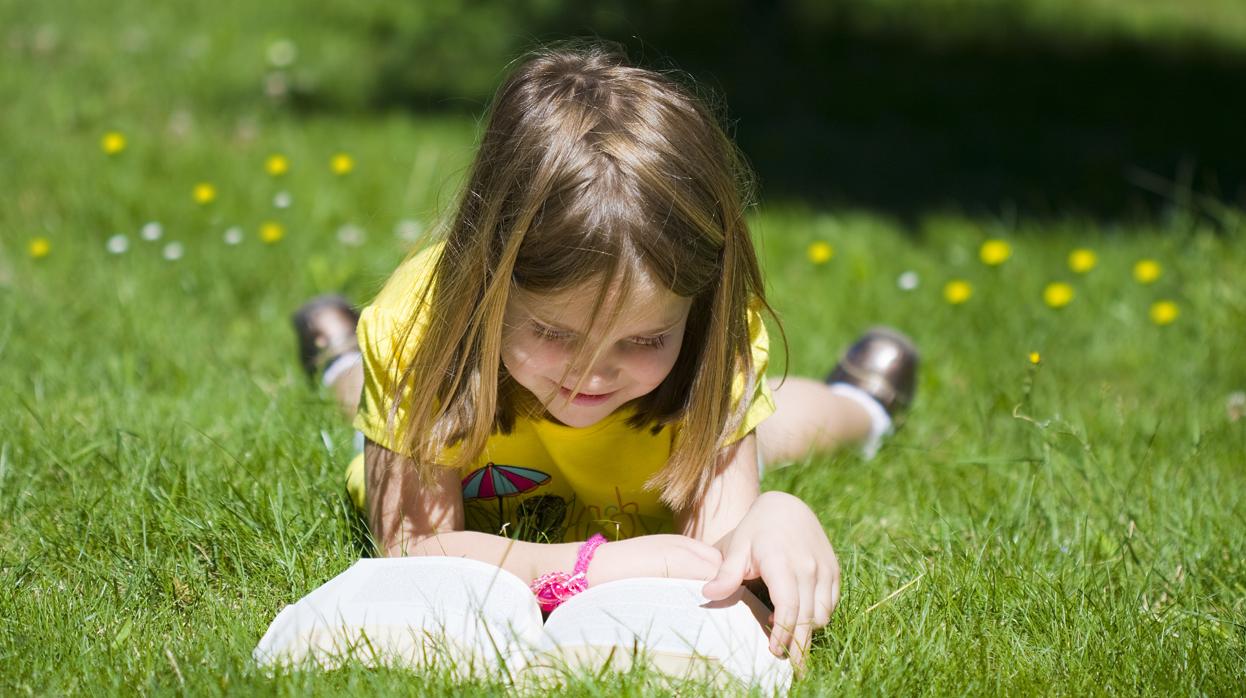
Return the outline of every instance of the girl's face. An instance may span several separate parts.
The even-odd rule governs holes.
[[[516,290],[508,300],[500,358],[512,377],[537,398],[551,416],[569,427],[589,427],[610,415],[621,406],[654,390],[669,374],[679,354],[692,299],[678,295],[646,278],[640,280],[626,299],[612,290],[601,311],[611,314],[618,303],[619,318],[609,336],[602,336],[602,327],[597,327],[587,336],[599,287],[591,282],[557,293],[537,294]],[[592,367],[572,366],[580,339],[601,349]],[[571,393],[583,375],[578,396]]]

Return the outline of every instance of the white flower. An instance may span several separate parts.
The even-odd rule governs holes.
[[[143,225],[141,229],[141,237],[147,241],[154,241],[160,239],[163,233],[162,225],[158,222],[152,221]]]
[[[395,227],[394,235],[400,239],[410,242],[416,242],[423,230],[423,226],[421,222],[414,220],[400,220]]]
[[[228,245],[238,245],[243,241],[244,237],[243,230],[237,226],[231,226],[224,231],[224,242]]]
[[[183,257],[184,251],[183,245],[179,242],[170,242],[163,247],[163,257],[169,261],[175,261]]]
[[[361,228],[352,224],[346,224],[339,228],[337,232],[337,239],[341,244],[349,246],[359,246],[363,244],[365,237],[365,231]]]
[[[127,237],[123,234],[115,234],[109,238],[106,244],[107,251],[113,254],[121,254],[126,252],[129,247],[129,242]]]
[[[276,193],[273,199],[273,206],[279,209],[286,209],[292,204],[292,195],[287,191],[282,190]]]
[[[297,47],[293,41],[284,38],[275,41],[268,46],[267,53],[267,57],[270,64],[275,67],[282,68],[287,67],[293,64],[297,58],[298,52]]]
[[[916,289],[920,282],[918,274],[914,271],[909,270],[902,273],[897,280],[897,285],[901,290],[908,291]]]

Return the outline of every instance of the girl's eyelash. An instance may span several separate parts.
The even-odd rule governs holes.
[[[573,334],[566,332],[560,331],[538,323],[531,324],[534,332],[539,338],[556,341],[563,341],[571,338]],[[640,337],[636,337],[631,340],[636,345],[654,348],[660,348],[664,346],[665,339],[665,335],[656,335],[658,336]]]
[[[563,340],[571,338],[571,334],[566,332],[562,332],[538,323],[533,323],[534,332],[541,338],[553,340]]]

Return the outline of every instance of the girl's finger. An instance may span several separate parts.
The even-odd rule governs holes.
[[[749,562],[749,553],[747,548],[742,547],[731,549],[713,578],[702,587],[702,595],[711,600],[719,600],[724,599],[736,591],[743,583]]]
[[[793,638],[789,647],[789,656],[793,658],[797,664],[803,664],[805,654],[808,650],[813,629],[813,621],[815,597],[818,579],[816,566],[811,572],[803,575],[798,575],[796,579],[797,583],[798,598],[800,603],[797,615],[797,619],[793,634]]]
[[[799,611],[799,599],[796,579],[790,570],[785,569],[771,578],[767,578],[763,569],[763,578],[767,584],[774,607],[774,620],[771,631],[770,644],[771,652],[781,658],[787,654],[787,648],[791,643]]]
[[[814,595],[813,623],[815,627],[819,628],[828,624],[834,607],[834,597],[837,592],[838,578],[832,576],[826,568],[820,566],[818,572]]]

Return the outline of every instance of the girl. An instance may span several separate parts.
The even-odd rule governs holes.
[[[340,299],[316,299],[296,315],[307,367],[329,363],[324,379],[340,398],[367,442],[348,472],[348,488],[382,554],[467,556],[513,571],[555,602],[584,587],[628,576],[669,576],[708,580],[703,594],[724,599],[749,580],[763,581],[773,603],[771,651],[800,661],[814,629],[827,623],[839,597],[839,564],[816,514],[794,495],[759,491],[760,464],[796,460],[814,450],[879,438],[911,393],[916,356],[907,340],[891,332],[874,332],[847,354],[834,387],[812,379],[767,383],[768,340],[761,313],[769,310],[744,214],[745,169],[734,147],[701,102],[663,74],[632,67],[610,49],[594,48],[543,51],[514,71],[495,95],[469,179],[444,239],[404,261],[359,320],[354,344],[354,315]]]

